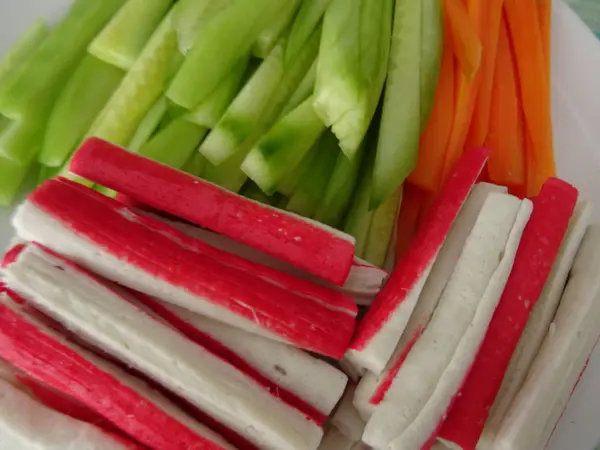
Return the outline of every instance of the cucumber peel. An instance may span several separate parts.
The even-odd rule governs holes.
[[[332,0],[303,0],[302,4],[290,31],[285,50],[285,58],[286,62],[290,62],[301,52],[303,47],[313,34],[318,27],[325,12]]]
[[[174,0],[128,0],[89,46],[88,51],[99,59],[126,71],[132,67],[149,39],[174,2]]]
[[[279,184],[277,188],[278,192],[289,198],[293,196],[301,182],[303,177],[311,166],[313,162],[315,154],[319,151],[319,145],[314,145],[304,157],[296,169],[286,176]]]
[[[402,197],[402,188],[399,188],[396,192],[391,195],[378,209],[373,212],[363,256],[364,259],[377,266],[384,267],[392,239]]]
[[[148,141],[158,128],[161,121],[167,113],[168,105],[168,100],[164,97],[160,97],[151,108],[139,125],[127,148],[134,153],[138,153],[142,146]]]
[[[20,68],[35,51],[46,37],[49,32],[45,20],[39,19],[25,32],[0,60],[0,85],[4,84],[7,78],[10,78],[12,74]]]
[[[443,0],[422,0],[422,23],[420,75],[421,119],[421,132],[423,132],[427,126],[433,107],[437,85],[441,68],[441,63],[444,41],[443,8]]]

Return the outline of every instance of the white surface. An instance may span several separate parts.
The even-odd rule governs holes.
[[[595,218],[600,221],[600,149],[596,147],[600,139],[600,44],[593,35],[573,13],[557,0],[554,17],[553,68],[553,94],[555,139],[560,176],[577,185],[585,198],[596,202]],[[578,387],[547,450],[591,450],[600,440],[600,349],[598,349]],[[0,0],[0,53],[4,51],[29,24],[40,15],[56,18],[70,2],[69,0]],[[4,248],[10,239],[9,212],[0,210],[0,247]]]

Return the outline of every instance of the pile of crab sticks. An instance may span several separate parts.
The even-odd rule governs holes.
[[[0,306],[0,403],[2,436],[12,448],[92,449],[215,450],[387,450],[456,449],[541,450],[546,445],[583,371],[600,334],[600,226],[590,225],[591,209],[574,187],[556,178],[549,179],[534,199],[519,199],[501,187],[479,181],[490,153],[482,149],[465,152],[405,251],[389,273],[355,257],[354,239],[332,228],[252,200],[94,137],[84,143],[70,164],[70,173],[118,194],[109,197],[63,176],[45,181],[19,206],[12,221],[17,236],[3,258]]]

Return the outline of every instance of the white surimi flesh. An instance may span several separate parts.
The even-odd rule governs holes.
[[[554,320],[549,332],[533,364],[521,389],[512,404],[496,436],[493,448],[499,450],[535,450],[543,448],[570,395],[573,388],[598,338],[597,330],[600,319],[600,233],[600,227],[594,225],[587,232],[577,255],[566,287]]]
[[[35,246],[28,246],[5,272],[7,285],[33,302],[36,306],[74,331],[83,338],[157,381],[260,448],[277,450],[294,449],[316,449],[322,436],[322,429],[297,410],[282,402],[244,374],[186,338],[176,331],[155,320],[101,283]]]
[[[342,433],[335,427],[331,427],[326,433],[320,445],[318,450],[368,450],[368,448],[365,444],[360,441],[353,441],[346,436]]]
[[[529,219],[532,209],[531,202],[519,200],[506,194],[492,193],[487,198],[478,219],[467,240],[458,262],[427,328],[415,345],[400,368],[384,398],[375,411],[365,430],[362,440],[376,449],[387,449],[418,450],[425,444],[445,413],[453,397],[458,391],[468,369],[472,364],[510,272],[523,230]]]
[[[583,238],[591,220],[592,206],[586,202],[579,202],[576,208],[558,255],[543,291],[532,311],[530,318],[520,340],[517,348],[512,358],[496,400],[491,410],[478,446],[480,450],[491,448],[496,434],[509,408],[522,385],[533,362],[547,334],[551,323],[555,315],[572,265]]]
[[[334,413],[330,419],[330,423],[349,439],[354,442],[361,440],[364,429],[366,425],[365,421],[361,418],[359,413],[353,405],[353,400],[356,386],[352,385],[348,387]]]

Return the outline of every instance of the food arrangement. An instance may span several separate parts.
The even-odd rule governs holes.
[[[550,105],[550,1],[501,0],[485,3],[468,0],[259,0],[76,0],[67,15],[52,27],[38,21],[1,61],[0,77],[0,198],[8,206],[32,171],[38,185],[17,208],[12,221],[15,237],[2,262],[0,293],[0,404],[17,412],[0,420],[0,443],[23,448],[140,449],[395,450],[448,449],[541,450],[546,446],[600,336],[600,230],[592,222],[592,208],[575,187],[555,176]],[[64,434],[48,433],[33,425],[39,420],[64,429]]]

